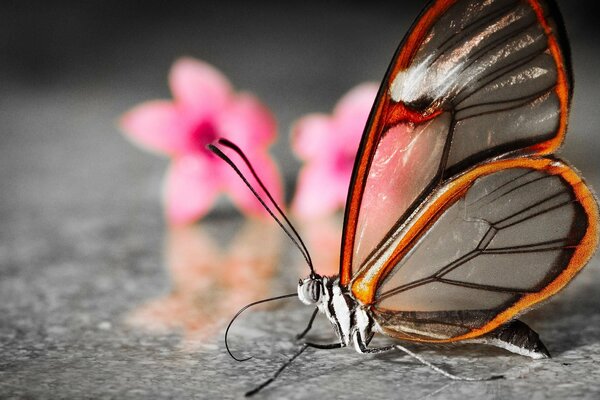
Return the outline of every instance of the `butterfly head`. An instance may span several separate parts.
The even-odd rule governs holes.
[[[299,299],[305,304],[310,305],[318,305],[322,300],[324,291],[323,284],[323,278],[316,274],[312,275],[307,278],[299,280],[298,286],[297,290]]]

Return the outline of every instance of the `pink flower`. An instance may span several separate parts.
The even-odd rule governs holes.
[[[221,136],[231,140],[246,152],[258,174],[278,201],[283,194],[278,171],[267,150],[276,135],[275,121],[266,107],[249,93],[234,93],[228,80],[221,72],[206,63],[189,58],[182,58],[175,62],[170,72],[169,81],[174,101],[156,100],[138,105],[123,115],[120,124],[128,137],[143,147],[171,157],[172,161],[166,180],[164,195],[166,204],[166,215],[169,222],[179,224],[192,222],[204,216],[210,209],[221,192],[227,192],[233,201],[242,211],[251,215],[265,215],[259,203],[226,163],[208,151],[205,146]],[[246,168],[240,165],[240,170],[247,172]]]
[[[339,100],[331,116],[323,114],[310,114],[297,121],[292,129],[293,137],[293,149],[306,164],[300,173],[297,189],[291,210],[299,217],[307,219],[321,217],[344,207],[355,157],[364,128],[378,89],[374,83],[365,83],[354,88]]]

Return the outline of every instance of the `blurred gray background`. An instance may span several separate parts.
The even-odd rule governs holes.
[[[290,151],[288,137],[291,121],[311,111],[329,112],[340,97],[359,82],[380,80],[398,43],[425,2],[420,1],[382,2],[239,2],[93,1],[83,2],[13,1],[0,2],[0,397],[235,397],[268,375],[283,358],[274,350],[253,367],[239,366],[224,356],[219,334],[194,351],[180,352],[178,334],[151,335],[132,329],[122,322],[129,311],[152,297],[172,291],[172,282],[164,264],[165,229],[160,201],[160,186],[168,161],[138,150],[122,137],[115,122],[121,113],[144,100],[171,97],[165,80],[172,61],[185,55],[202,59],[221,69],[238,89],[254,92],[272,109],[278,121],[280,135],[273,152],[285,175],[289,198],[299,164]],[[476,386],[453,386],[406,360],[399,364],[391,355],[367,361],[354,354],[307,356],[307,365],[290,372],[287,382],[266,396],[327,395],[327,387],[351,398],[364,392],[375,398],[404,393],[443,398],[533,396],[550,397],[573,396],[594,398],[599,392],[598,263],[594,260],[580,278],[582,283],[570,286],[559,302],[550,304],[536,326],[558,352],[558,362],[531,367],[534,381]],[[561,154],[581,171],[593,188],[600,189],[599,159],[600,29],[593,1],[560,1],[571,43],[575,78],[575,92],[568,135]],[[226,207],[207,218],[208,231],[227,239],[239,226],[235,213]],[[485,359],[494,370],[530,363],[526,360],[494,353]],[[464,364],[478,373],[469,352],[442,352],[446,365]],[[302,326],[279,326],[284,341]],[[360,380],[367,379],[385,390],[372,392]],[[297,392],[308,375],[312,382],[307,392]],[[258,321],[278,323],[270,313]],[[427,357],[438,361],[441,353],[432,351]]]
[[[116,127],[116,119],[124,111],[145,100],[170,97],[166,77],[173,60],[186,55],[202,59],[221,69],[238,89],[254,92],[272,109],[278,121],[280,135],[275,154],[289,181],[293,180],[299,164],[291,154],[288,144],[289,127],[293,120],[309,112],[328,112],[345,92],[357,84],[368,80],[379,82],[398,43],[423,5],[424,1],[402,1],[391,5],[384,2],[304,2],[300,3],[266,2],[252,5],[230,1],[208,2],[108,1],[84,2],[7,1],[0,4],[0,101],[3,201],[13,205],[34,197],[45,204],[60,192],[76,203],[81,195],[97,199],[107,196],[114,201],[123,194],[123,187],[136,194],[153,188],[165,166],[164,162],[141,152],[125,143]],[[597,100],[600,87],[597,70],[600,56],[600,28],[594,18],[592,1],[559,1],[571,41],[576,85],[568,138],[562,152],[594,184],[595,162],[600,145],[595,139],[598,123]],[[32,197],[27,188],[41,194]]]

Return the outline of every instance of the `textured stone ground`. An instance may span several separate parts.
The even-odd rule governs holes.
[[[169,65],[176,56],[188,54],[207,59],[223,68],[240,87],[258,92],[273,108],[280,121],[282,138],[275,152],[290,181],[297,164],[290,158],[286,135],[291,120],[307,112],[329,110],[339,96],[359,81],[379,79],[398,40],[419,7],[413,5],[405,13],[391,14],[382,6],[365,9],[354,6],[339,12],[340,7],[296,9],[250,10],[241,18],[235,9],[210,11],[208,19],[200,5],[190,11],[143,13],[137,23],[129,19],[136,9],[105,11],[105,25],[113,28],[109,36],[99,23],[96,36],[77,35],[77,21],[91,22],[97,14],[88,10],[63,21],[67,7],[46,12],[40,1],[40,15],[31,21],[19,14],[2,28],[0,71],[0,398],[236,398],[269,376],[296,347],[292,339],[311,314],[293,300],[246,314],[232,329],[232,347],[237,354],[252,354],[255,359],[237,364],[223,350],[223,324],[243,303],[292,290],[300,274],[299,257],[275,231],[245,224],[223,204],[208,220],[193,229],[168,232],[162,222],[159,190],[166,162],[137,150],[120,136],[114,124],[119,113],[141,100],[168,96],[164,80]],[[555,358],[539,361],[476,346],[448,348],[410,347],[427,359],[455,373],[476,376],[506,372],[507,380],[476,383],[451,382],[404,355],[360,356],[351,350],[307,352],[264,394],[264,398],[409,398],[413,399],[516,398],[600,398],[600,260],[596,257],[565,292],[524,318],[539,333]],[[577,87],[565,156],[583,172],[593,186],[600,189],[597,97],[600,90],[596,72],[600,57],[595,40],[596,28],[578,3],[564,12],[572,38]],[[319,339],[328,340],[326,325],[316,330]],[[268,237],[270,246],[256,246],[256,237]],[[23,41],[13,47],[6,39]],[[295,15],[289,21],[280,15]]]

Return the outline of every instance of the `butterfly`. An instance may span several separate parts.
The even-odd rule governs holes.
[[[272,378],[248,394],[253,394],[274,380],[284,368],[307,348],[335,348],[353,346],[360,354],[400,350],[416,356],[399,344],[376,348],[368,346],[376,332],[401,341],[432,343],[471,342],[491,344],[531,358],[550,357],[538,335],[517,317],[562,289],[584,267],[598,245],[598,207],[593,194],[576,171],[555,155],[565,136],[573,85],[569,46],[560,11],[553,0],[434,0],[426,6],[398,48],[382,82],[358,149],[348,195],[342,238],[339,276],[327,277],[316,274],[304,244],[285,216],[288,235],[299,245],[312,272],[298,283],[297,295],[302,302],[316,307],[304,337],[318,311],[327,316],[338,340],[331,344],[306,343]],[[232,143],[220,142],[234,149]]]

